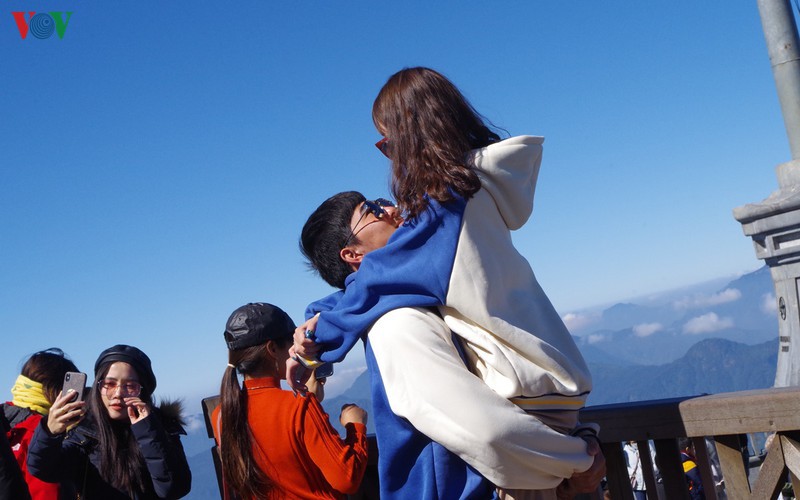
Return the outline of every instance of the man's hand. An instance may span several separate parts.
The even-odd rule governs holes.
[[[595,438],[587,437],[582,438],[587,442],[587,453],[595,459],[589,469],[583,472],[576,473],[570,478],[563,481],[557,488],[557,496],[558,500],[564,500],[571,499],[576,495],[582,493],[589,493],[597,490],[603,477],[606,475],[606,462],[598,442]]]
[[[295,354],[308,359],[314,359],[318,355],[319,347],[314,340],[314,332],[319,318],[319,314],[317,314],[295,329],[294,336],[294,344]]]

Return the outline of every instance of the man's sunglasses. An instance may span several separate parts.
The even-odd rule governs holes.
[[[388,152],[389,144],[389,139],[384,137],[382,139],[375,143],[375,146],[380,150],[382,154],[388,158],[389,158]]]
[[[374,200],[365,200],[360,208],[361,215],[360,216],[351,230],[349,235],[343,244],[342,248],[346,247],[349,243],[366,225],[361,227],[358,231],[354,231],[368,213],[372,213],[377,219],[381,219],[386,214],[385,207],[394,207],[395,205],[392,201],[382,198],[378,198]]]

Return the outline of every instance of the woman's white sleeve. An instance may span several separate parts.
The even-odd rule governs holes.
[[[451,332],[436,313],[425,309],[401,308],[385,314],[371,328],[368,338],[377,363],[391,409],[396,415],[406,418],[416,429],[454,453],[499,487],[512,489],[548,489],[556,486],[564,479],[588,469],[594,460],[587,454],[585,441],[580,438],[562,434],[550,428],[493,391],[467,369],[453,343]]]

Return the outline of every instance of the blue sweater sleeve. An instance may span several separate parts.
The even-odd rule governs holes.
[[[364,257],[358,272],[348,277],[346,288],[332,307],[327,310],[322,309],[316,329],[316,339],[323,351],[319,359],[328,362],[340,362],[372,323],[388,311],[403,307],[425,307],[441,305],[445,303],[466,201],[460,198],[443,204],[431,200],[427,209],[414,220],[405,222],[392,236],[385,247],[371,252]],[[331,305],[327,298],[322,301],[323,305]]]
[[[327,296],[308,305],[305,311],[305,319],[308,320],[316,314],[324,311],[328,311],[334,308],[344,294],[344,290],[339,290]]]

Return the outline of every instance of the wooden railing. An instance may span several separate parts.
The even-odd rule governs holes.
[[[718,500],[705,443],[707,436],[714,439],[724,480],[724,489],[728,500],[763,500],[776,498],[789,473],[796,492],[800,490],[800,388],[782,388],[588,407],[581,411],[581,422],[597,422],[601,427],[600,437],[607,464],[608,489],[613,500],[633,500],[633,494],[622,447],[624,442],[636,441],[640,450],[649,450],[649,442],[653,440],[662,484],[657,484],[650,452],[640,452],[648,500],[690,500],[677,442],[679,437],[689,437],[694,441],[697,461],[707,500]],[[747,460],[743,459],[740,436],[762,432],[775,433],[754,485],[749,482]],[[350,498],[363,499],[377,498],[377,449],[371,436],[370,463],[361,491]],[[202,401],[209,431],[209,415],[219,401],[215,396]],[[600,495],[588,495],[584,498],[601,499]]]
[[[581,412],[581,421],[598,423],[601,427],[600,436],[608,470],[608,487],[613,500],[631,500],[633,495],[622,446],[625,441],[636,441],[639,448],[649,500],[681,500],[689,497],[677,442],[678,437],[692,437],[706,500],[717,500],[705,439],[710,436],[715,442],[724,481],[724,490],[729,500],[759,500],[776,498],[785,483],[788,472],[796,493],[800,493],[800,416],[800,387],[737,392],[703,396],[588,407]],[[774,434],[754,484],[749,483],[747,462],[742,455],[740,435],[764,432]],[[657,485],[649,449],[650,439],[654,444],[662,485]]]

